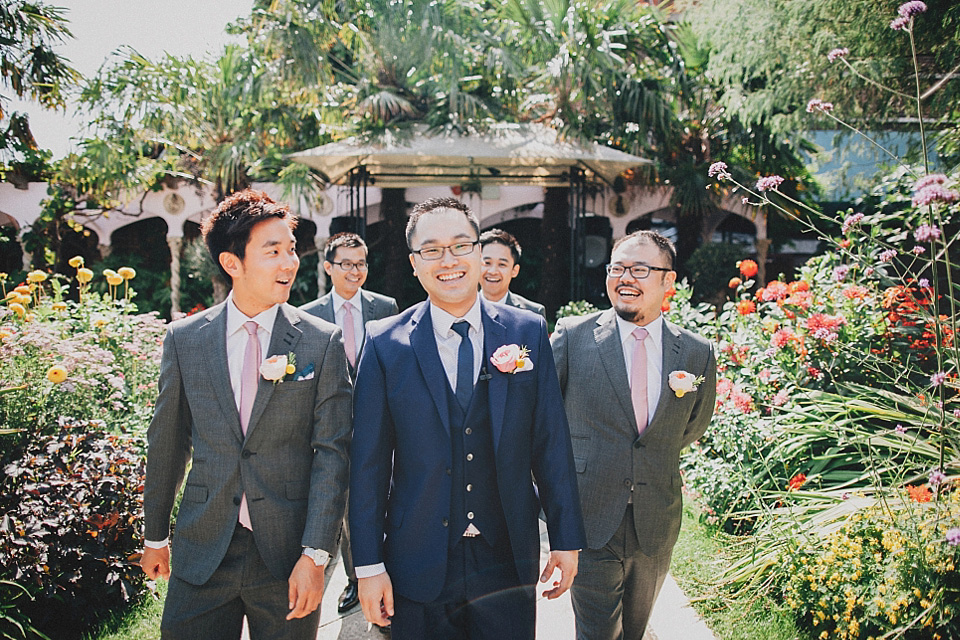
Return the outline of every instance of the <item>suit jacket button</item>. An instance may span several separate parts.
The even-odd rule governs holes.
[[[471,511],[466,514],[468,519],[472,520],[475,516],[474,512]]]
[[[633,487],[632,486],[632,481],[630,478],[626,478],[623,482],[624,487],[629,488]]]
[[[634,444],[634,448],[637,449],[641,448],[644,446],[638,439]]]
[[[472,428],[468,427],[466,429],[465,427],[464,433],[467,435],[471,435],[472,433]]]
[[[233,501],[234,505],[238,506],[240,505],[242,501],[241,497],[237,496],[233,498]]]
[[[448,519],[446,518],[442,518],[442,524],[444,527],[448,527],[449,523]]]
[[[246,459],[250,458],[253,454],[248,450],[244,450],[242,453],[242,458]]]
[[[449,468],[448,467],[445,471],[448,476],[452,475],[452,470]]]
[[[468,453],[466,456],[466,460],[468,461],[472,461],[474,457],[475,456],[471,453]]]

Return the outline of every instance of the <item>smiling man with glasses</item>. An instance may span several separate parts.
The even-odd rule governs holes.
[[[481,270],[478,220],[466,205],[454,199],[433,199],[414,207],[406,229],[411,264],[429,299],[393,318],[371,324],[357,374],[350,497],[350,528],[364,614],[367,620],[383,626],[391,618],[395,640],[533,639],[535,631],[537,578],[546,583],[558,567],[561,574],[545,593],[548,598],[558,597],[570,587],[577,569],[578,550],[585,544],[570,441],[544,319],[531,313],[485,301],[478,292]],[[539,511],[542,502],[552,549],[545,571],[539,572]],[[535,494],[531,472],[541,493]]]

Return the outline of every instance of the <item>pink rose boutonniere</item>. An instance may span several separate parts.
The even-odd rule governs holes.
[[[697,377],[690,373],[682,370],[670,372],[668,379],[669,385],[678,398],[682,398],[686,393],[691,393],[697,391],[698,387],[704,380],[703,376]]]
[[[515,374],[524,371],[528,371],[533,369],[533,364],[529,357],[529,350],[525,347],[521,347],[515,344],[510,344],[502,346],[496,350],[490,359],[491,363],[501,372]]]
[[[275,384],[281,382],[286,375],[295,373],[296,369],[295,364],[296,358],[294,353],[291,352],[287,355],[275,355],[268,358],[261,364],[260,373],[264,379],[271,381]]]

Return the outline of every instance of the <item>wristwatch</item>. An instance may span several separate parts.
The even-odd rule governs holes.
[[[310,558],[314,563],[316,567],[321,567],[326,565],[329,561],[331,556],[328,552],[310,547],[304,547],[302,554]]]

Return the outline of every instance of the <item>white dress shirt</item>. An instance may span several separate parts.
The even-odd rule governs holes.
[[[361,288],[354,295],[354,296],[348,300],[339,295],[334,289],[332,293],[332,302],[335,315],[335,322],[343,331],[344,327],[344,319],[345,311],[343,307],[344,303],[349,301],[353,309],[353,318],[355,342],[355,347],[358,355],[365,335],[364,330]]]
[[[644,341],[647,354],[647,400],[649,423],[655,414],[658,404],[662,386],[663,352],[662,344],[663,316],[659,315],[655,319],[643,327],[649,332]],[[635,339],[631,333],[640,325],[627,322],[618,315],[616,316],[628,379],[628,384],[632,384],[631,375],[634,343]]]

